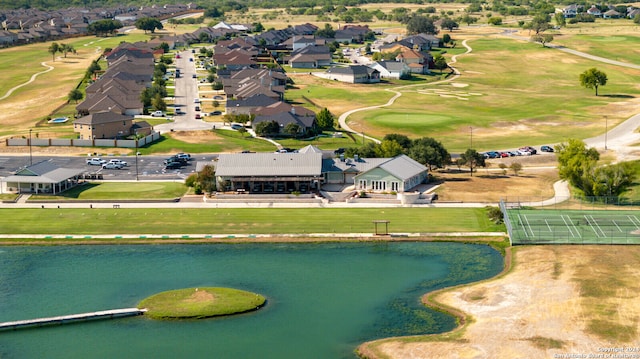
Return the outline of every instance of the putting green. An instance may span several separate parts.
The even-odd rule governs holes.
[[[265,297],[255,293],[230,288],[210,287],[202,288],[186,288],[158,293],[139,302],[138,307],[147,309],[145,316],[155,319],[195,319],[236,314],[256,310],[263,306],[266,301]]]

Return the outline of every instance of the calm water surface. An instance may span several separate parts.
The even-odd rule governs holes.
[[[0,322],[136,306],[140,300],[158,292],[188,287],[221,286],[257,292],[269,298],[266,307],[256,312],[227,318],[183,321],[155,321],[139,317],[12,331],[0,332],[0,358],[176,358],[180,357],[237,358],[354,358],[354,348],[363,341],[391,336],[443,332],[455,326],[453,318],[424,308],[419,301],[421,295],[436,288],[483,279],[497,274],[502,268],[502,257],[488,246],[451,243],[323,243],[319,244],[241,244],[106,246],[0,247]]]

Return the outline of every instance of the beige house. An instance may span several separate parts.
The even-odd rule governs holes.
[[[124,138],[130,135],[133,124],[133,117],[112,112],[105,111],[103,112],[97,112],[80,118],[74,121],[74,132],[79,133],[79,139],[113,139]]]

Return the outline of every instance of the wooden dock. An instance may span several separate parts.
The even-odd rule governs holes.
[[[0,331],[4,330],[43,326],[67,324],[82,321],[109,319],[141,315],[148,310],[144,309],[132,308],[124,308],[122,309],[116,309],[101,311],[68,315],[44,318],[24,320],[0,323]]]

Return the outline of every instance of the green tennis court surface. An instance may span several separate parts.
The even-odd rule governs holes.
[[[513,244],[640,244],[640,211],[596,210],[536,210],[516,208],[506,210],[505,222]]]

